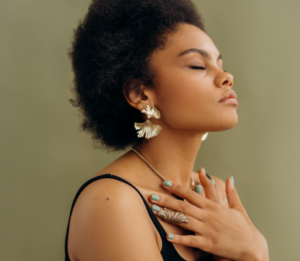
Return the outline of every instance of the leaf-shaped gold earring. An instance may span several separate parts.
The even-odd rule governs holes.
[[[143,138],[145,134],[145,138],[149,139],[156,136],[161,132],[162,128],[160,125],[156,125],[152,123],[149,119],[150,118],[154,118],[159,119],[160,117],[160,112],[154,106],[153,108],[149,105],[147,105],[145,110],[144,108],[141,112],[147,115],[147,119],[148,118],[146,122],[140,123],[135,122],[134,126],[137,131],[138,135],[139,138]]]

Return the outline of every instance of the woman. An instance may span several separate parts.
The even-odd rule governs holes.
[[[218,178],[208,176],[202,168],[198,173],[193,172],[194,162],[202,141],[207,132],[228,130],[237,124],[237,100],[233,87],[233,75],[222,70],[222,56],[205,31],[202,21],[193,4],[188,0],[93,0],[85,18],[79,23],[70,52],[75,78],[75,90],[76,98],[73,104],[81,109],[84,116],[83,129],[91,133],[95,140],[111,150],[120,150],[130,147],[134,147],[98,173],[81,187],[73,202],[66,239],[66,260],[76,261],[109,260],[152,260],[189,260],[268,260],[268,250],[266,241],[249,219],[233,186],[233,178],[228,178],[226,184]]]

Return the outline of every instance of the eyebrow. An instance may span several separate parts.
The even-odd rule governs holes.
[[[192,49],[188,49],[182,52],[178,55],[178,57],[192,52],[195,52],[200,54],[209,60],[211,60],[212,59],[210,54],[204,50],[195,48],[190,48]],[[220,53],[217,59],[217,60],[222,59],[223,59],[222,55]]]

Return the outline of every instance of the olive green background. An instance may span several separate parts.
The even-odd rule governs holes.
[[[90,137],[79,130],[80,114],[68,101],[71,96],[72,74],[66,53],[70,45],[72,31],[89,6],[88,0],[53,0],[49,1],[33,0],[1,0],[0,5],[0,113],[1,117],[0,170],[0,259],[5,261],[64,260],[64,239],[71,203],[78,188],[88,179],[123,153],[107,153],[94,148]],[[234,74],[234,86],[239,98],[239,123],[234,129],[220,133],[211,133],[203,144],[195,165],[195,170],[203,166],[211,174],[219,176],[225,180],[227,176],[233,175],[242,201],[253,222],[268,240],[271,261],[299,260],[300,232],[299,219],[300,180],[299,169],[300,125],[299,121],[300,101],[299,71],[300,67],[300,44],[299,23],[300,0],[256,0],[248,1],[232,0],[206,1],[194,0],[204,18],[207,31],[224,57],[224,69]]]

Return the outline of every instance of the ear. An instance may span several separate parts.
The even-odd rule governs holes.
[[[126,99],[130,106],[139,110],[140,111],[144,109],[147,105],[154,106],[153,99],[153,92],[150,88],[143,85],[140,81],[136,80],[131,80],[131,81],[124,85],[123,88],[123,92]]]

